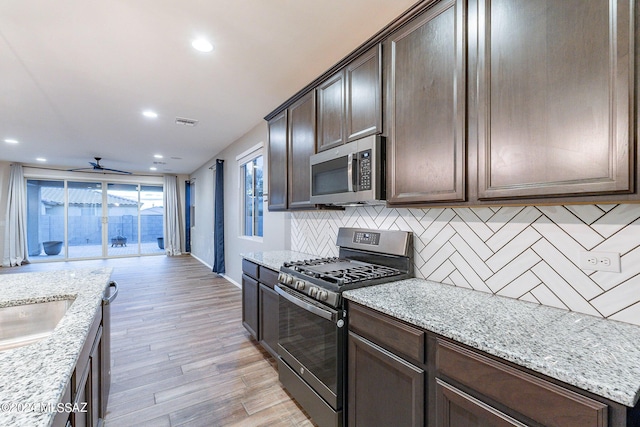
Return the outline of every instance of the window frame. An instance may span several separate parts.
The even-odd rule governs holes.
[[[239,227],[238,232],[239,238],[253,241],[262,242],[264,237],[264,205],[266,201],[266,195],[265,190],[267,183],[265,170],[266,160],[264,153],[264,143],[260,142],[251,148],[236,156],[238,175],[239,217]],[[262,156],[262,202],[262,206],[262,232],[262,236],[256,235],[255,225],[251,235],[246,234],[245,211],[245,170],[246,165],[255,161]],[[256,177],[253,173],[252,191],[256,194]],[[254,201],[258,198],[254,195],[253,197]]]

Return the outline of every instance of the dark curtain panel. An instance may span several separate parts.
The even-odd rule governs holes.
[[[216,179],[215,186],[214,218],[215,222],[214,231],[214,257],[213,272],[220,274],[225,274],[224,237],[224,203],[223,190],[224,186],[223,175],[223,168],[224,160],[216,159],[215,174]]]
[[[191,182],[186,180],[185,185],[185,234],[186,238],[185,245],[185,251],[189,253],[191,252],[191,190]]]

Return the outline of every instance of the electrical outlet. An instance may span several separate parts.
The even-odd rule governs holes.
[[[587,270],[594,270],[614,272],[621,272],[620,253],[611,252],[582,251],[580,254],[580,268]]]

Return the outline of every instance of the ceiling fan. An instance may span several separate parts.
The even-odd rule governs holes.
[[[131,172],[114,169],[104,167],[100,163],[101,157],[94,157],[95,162],[88,162],[93,167],[89,168],[82,168],[70,169],[67,171],[86,171],[88,170],[105,172],[110,172],[130,175]]]

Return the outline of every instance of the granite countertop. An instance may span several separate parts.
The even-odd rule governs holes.
[[[391,283],[345,291],[342,296],[348,299],[511,362],[630,407],[635,406],[640,396],[640,327],[633,325],[484,293],[419,279],[409,279]]]
[[[99,268],[27,273],[6,274],[0,275],[0,307],[65,299],[73,299],[74,301],[49,337],[35,343],[0,353],[0,426],[49,426],[57,414],[41,410],[32,411],[32,404],[40,408],[47,405],[54,407],[61,399],[71,376],[93,320],[101,306],[103,293],[112,273],[112,268]]]
[[[310,254],[286,250],[280,251],[253,252],[240,254],[242,257],[273,270],[278,271],[284,262],[293,261],[298,261],[308,259],[317,258],[318,256]]]

